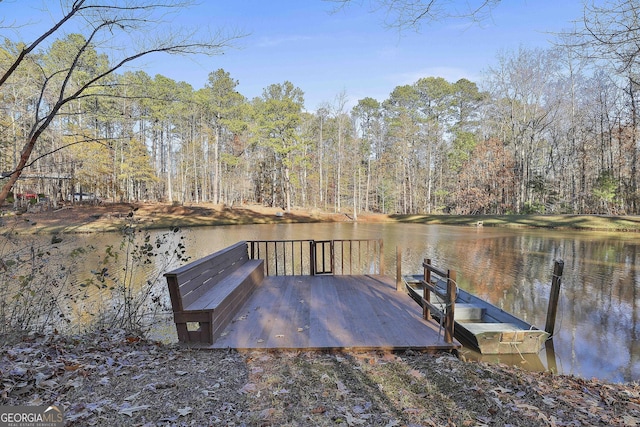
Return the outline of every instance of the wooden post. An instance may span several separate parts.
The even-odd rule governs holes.
[[[311,276],[315,276],[316,268],[316,258],[315,247],[316,245],[314,240],[312,240],[308,243],[310,243],[310,248],[309,252],[310,260],[310,274]]]
[[[559,373],[558,369],[557,364],[553,340],[546,340],[545,344],[547,363],[547,369],[554,374],[558,374]]]
[[[445,343],[453,343],[454,329],[455,303],[457,291],[456,279],[456,275],[455,271],[447,270],[447,305],[445,327]]]
[[[425,266],[424,271],[424,280],[426,283],[430,283],[431,277],[430,279],[431,274],[431,271],[427,268]],[[431,265],[431,259],[424,259],[424,264]]]
[[[380,275],[384,275],[385,274],[384,255],[383,240],[379,238],[379,250],[380,262],[379,260],[380,269],[379,273]]]
[[[432,317],[429,305],[431,301],[431,294],[429,289],[425,286],[423,286],[423,317],[426,320],[431,320]],[[426,266],[431,264],[431,259],[423,259],[423,266],[424,270],[423,275],[423,281],[429,285],[430,282],[431,271]],[[428,303],[427,305],[424,302]]]
[[[402,289],[402,279],[401,272],[402,270],[401,265],[402,251],[401,249],[398,245],[396,248],[396,291],[401,291]]]
[[[555,262],[554,267],[553,275],[546,322],[545,331],[552,335],[554,334],[555,323],[557,312],[557,307],[559,300],[559,296],[561,284],[561,279],[563,272],[564,262],[561,260]]]

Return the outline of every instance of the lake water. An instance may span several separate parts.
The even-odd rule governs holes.
[[[512,362],[535,370],[538,365],[560,373],[577,375],[586,378],[598,378],[615,382],[640,380],[639,310],[640,300],[640,240],[635,233],[605,233],[595,232],[463,227],[415,224],[385,224],[329,223],[325,224],[285,224],[207,227],[183,229],[188,255],[195,259],[242,240],[295,239],[383,239],[387,275],[395,276],[396,247],[402,248],[402,273],[420,274],[422,259],[431,258],[435,266],[456,270],[459,286],[539,327],[544,329],[554,261],[564,260],[564,272],[552,351],[543,350],[534,362],[516,357]],[[115,233],[75,237],[80,240],[85,239],[98,247],[112,244],[120,238]],[[170,323],[162,328],[168,334],[174,334]],[[467,358],[474,355],[464,351]]]

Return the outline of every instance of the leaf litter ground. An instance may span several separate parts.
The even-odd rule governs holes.
[[[611,384],[568,376],[526,372],[514,367],[462,361],[447,353],[433,355],[410,352],[396,353],[371,352],[359,353],[198,351],[141,339],[119,331],[103,331],[75,337],[57,335],[29,336],[0,348],[0,406],[60,404],[64,408],[67,425],[78,426],[308,426],[533,426],[640,425],[640,387],[636,384]]]

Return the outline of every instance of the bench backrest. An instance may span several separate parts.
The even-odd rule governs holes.
[[[164,274],[167,280],[169,291],[174,312],[183,311],[183,307],[187,306],[199,298],[213,286],[248,260],[247,242],[242,241],[233,245]]]

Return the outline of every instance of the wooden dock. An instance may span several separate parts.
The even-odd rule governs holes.
[[[400,350],[413,349],[419,351],[453,350],[461,347],[460,342],[445,343],[444,332],[435,321],[423,320],[422,311],[405,292],[397,292],[393,278],[381,275],[291,275],[291,276],[267,276],[240,309],[218,339],[208,348],[229,348],[241,350],[259,349],[314,350]]]

